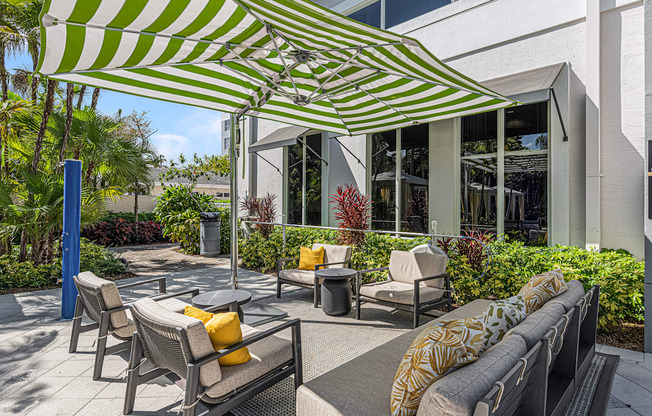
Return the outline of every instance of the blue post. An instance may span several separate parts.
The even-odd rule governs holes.
[[[62,297],[61,318],[65,320],[69,320],[73,318],[77,294],[77,290],[72,277],[79,273],[80,263],[80,233],[81,211],[81,171],[82,165],[81,161],[73,160],[66,160],[64,171],[64,196],[63,219],[62,248]]]

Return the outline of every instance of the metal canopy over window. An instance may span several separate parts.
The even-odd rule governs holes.
[[[524,72],[498,78],[483,82],[481,84],[506,96],[522,103],[531,103],[545,101],[550,99],[550,90],[554,82],[565,64],[561,63]]]
[[[254,153],[266,150],[274,149],[298,144],[298,138],[306,134],[306,133],[312,129],[296,126],[289,126],[278,129],[250,146],[249,145],[248,153]]]

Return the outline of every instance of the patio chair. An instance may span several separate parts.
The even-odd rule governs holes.
[[[103,279],[90,272],[82,272],[73,277],[78,291],[75,308],[71,338],[69,348],[69,353],[76,353],[80,334],[86,332],[99,329],[95,343],[96,347],[96,352],[93,376],[93,380],[98,380],[101,376],[105,355],[129,349],[131,345],[132,335],[135,330],[135,326],[128,313],[129,304],[124,304],[120,295],[119,289],[131,288],[147,284],[158,283],[160,296],[154,298],[169,310],[183,311],[185,303],[177,300],[172,297],[188,294],[195,296],[199,293],[198,289],[189,290],[170,295],[165,295],[166,291],[165,278],[158,278],[117,286],[114,282]],[[109,335],[123,342],[107,348],[107,342]],[[94,323],[82,326],[82,320],[84,312]]]
[[[358,271],[356,278],[356,319],[360,319],[362,302],[371,302],[413,312],[413,328],[419,327],[419,314],[447,305],[449,313],[451,309],[451,301],[450,278],[446,271],[448,258],[444,255],[422,252],[412,252],[392,251],[389,266],[378,268]],[[378,271],[388,271],[388,280],[369,284],[362,284],[362,275]]]
[[[182,379],[181,386],[185,385],[185,396],[181,406],[184,416],[195,416],[196,406],[201,400],[209,407],[201,415],[222,415],[241,403],[293,374],[296,389],[303,383],[301,348],[300,319],[293,319],[263,332],[241,323],[244,341],[223,350],[215,351],[204,325],[200,320],[170,311],[150,299],[136,301],[131,307],[136,327],[133,337],[128,373],[124,413],[128,414],[133,411],[137,386],[155,378],[171,372]],[[253,359],[247,363],[231,366],[220,366],[218,359],[243,347],[247,347]],[[292,342],[274,335],[285,329],[292,329]],[[143,357],[155,368],[141,375],[140,368]],[[227,305],[220,305],[206,311],[212,311],[229,307],[230,312],[237,311],[237,301]]]
[[[348,246],[320,244],[316,243],[312,245],[312,250],[324,246],[324,263],[315,265],[315,270],[307,270],[293,269],[283,270],[283,264],[292,261],[297,261],[300,257],[278,259],[277,268],[277,298],[281,298],[281,285],[284,284],[302,287],[314,290],[314,307],[318,309],[320,300],[320,289],[321,281],[315,277],[315,271],[321,268],[328,268],[332,266],[345,267],[350,267],[350,263],[352,254],[352,248]]]

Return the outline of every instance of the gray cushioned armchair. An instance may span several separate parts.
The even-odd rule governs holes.
[[[154,299],[167,309],[177,311],[184,309],[186,304],[172,297],[188,294],[197,295],[198,289],[189,290],[166,296],[166,289],[165,278],[158,278],[131,283],[118,286],[112,281],[103,279],[90,272],[82,272],[73,277],[78,291],[75,308],[71,338],[69,348],[70,353],[76,352],[80,334],[89,331],[98,330],[98,335],[96,341],[96,351],[93,380],[98,380],[101,376],[104,359],[105,355],[119,352],[129,348],[135,327],[128,310],[129,305],[124,303],[118,290],[154,283],[158,284],[159,294]],[[109,335],[123,342],[107,348],[107,342]],[[84,312],[92,322],[91,324],[81,325]]]
[[[291,261],[298,261],[300,257],[278,259],[277,268],[277,298],[281,298],[281,284],[292,285],[312,289],[314,292],[314,308],[319,307],[320,295],[320,286],[321,282],[315,276],[315,271],[321,268],[337,267],[342,268],[350,267],[350,263],[352,254],[352,249],[350,246],[332,245],[314,243],[311,250],[324,246],[324,254],[323,263],[317,264],[313,270],[287,269],[283,269],[284,264]]]
[[[171,372],[185,380],[185,397],[181,408],[184,416],[194,416],[197,410],[196,406],[200,400],[210,407],[201,415],[222,415],[241,403],[293,374],[296,389],[303,383],[301,350],[300,319],[294,319],[263,332],[241,323],[243,341],[224,350],[215,351],[203,322],[183,314],[170,311],[151,299],[143,299],[134,303],[131,308],[136,328],[133,338],[128,374],[124,413],[128,414],[133,411],[137,386],[155,378]],[[217,359],[244,347],[249,349],[252,359],[247,363],[229,366],[221,366]],[[140,367],[143,355],[154,369],[141,374]],[[228,305],[216,306],[205,311],[221,310],[226,306],[233,312],[237,311],[237,301]],[[276,336],[277,332],[292,329],[292,341]]]
[[[414,312],[413,328],[419,327],[419,314],[446,305],[451,312],[451,300],[450,279],[446,271],[448,256],[430,253],[419,253],[396,251],[392,251],[389,266],[380,268],[358,271],[356,281],[356,319],[360,319],[362,302],[371,302],[385,305]],[[379,271],[388,271],[388,280],[369,284],[362,284],[362,278],[364,274]]]

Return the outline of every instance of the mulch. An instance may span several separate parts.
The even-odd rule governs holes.
[[[641,352],[644,352],[644,324],[640,323],[631,323],[623,322],[619,325],[615,325],[609,326],[604,330],[598,332],[597,337],[597,342],[604,345]]]

